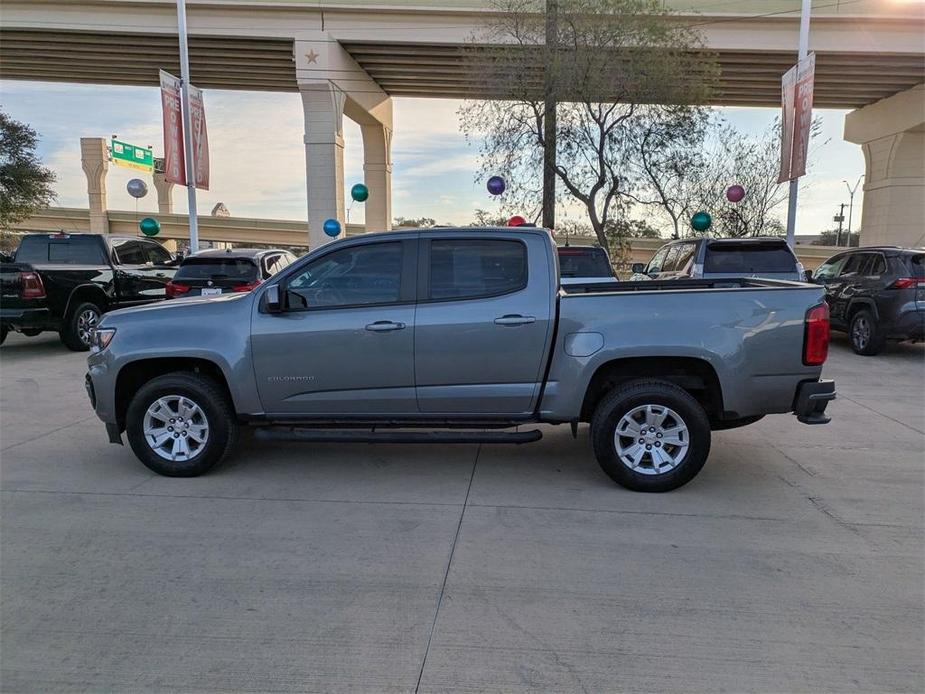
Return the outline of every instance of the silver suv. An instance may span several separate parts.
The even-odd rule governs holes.
[[[799,281],[805,281],[804,269],[784,239],[775,237],[756,237],[740,239],[721,239],[705,238],[675,240],[661,247],[647,264],[636,263],[632,266],[633,280],[694,278],[713,279],[739,277],[749,277]]]

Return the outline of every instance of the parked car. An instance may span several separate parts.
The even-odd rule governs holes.
[[[784,239],[775,237],[754,237],[737,239],[724,239],[704,238],[675,240],[661,247],[647,264],[637,263],[632,266],[633,280],[695,278],[714,279],[740,277],[756,277],[785,280],[804,281],[804,268]]]
[[[613,271],[609,258],[605,250],[599,246],[574,245],[566,245],[557,247],[560,275],[560,279],[562,286],[578,284],[616,282],[618,278]]]
[[[0,289],[2,293],[0,312],[0,343],[12,329],[32,337],[48,330],[59,332],[61,340],[70,350],[83,351],[89,349],[91,333],[103,314],[109,310],[159,301],[165,297],[165,287],[176,271],[176,259],[156,241],[142,238],[57,233],[53,234],[30,234],[23,237],[11,263],[0,263]]]
[[[860,355],[876,355],[888,340],[925,340],[925,250],[894,247],[864,247],[837,254],[818,267],[811,275],[812,281],[825,287],[825,297],[830,309],[832,329],[847,332],[853,350]]]
[[[183,259],[175,276],[166,286],[167,298],[217,295],[225,293],[250,291],[297,259],[291,252],[280,249],[235,248],[200,251]]]
[[[555,246],[545,230],[502,228],[419,230],[349,237],[317,248],[251,292],[172,302],[108,314],[95,332],[86,384],[89,397],[112,442],[121,444],[124,431],[138,459],[160,475],[202,475],[233,449],[240,425],[255,425],[258,439],[341,442],[526,443],[541,438],[540,430],[501,431],[535,422],[572,425],[589,421],[594,451],[603,470],[622,486],[641,491],[667,491],[689,482],[703,466],[710,450],[711,430],[747,425],[767,414],[794,412],[802,423],[824,424],[826,403],[836,396],[833,381],[819,380],[829,341],[828,311],[820,286],[754,279],[654,281],[621,284],[628,290],[612,291],[612,285],[585,284],[560,290]]]

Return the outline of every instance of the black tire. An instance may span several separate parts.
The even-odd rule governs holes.
[[[38,336],[43,331],[39,329],[25,329],[20,331],[23,335],[29,337],[33,337]]]
[[[709,418],[703,408],[689,393],[669,382],[645,379],[628,382],[617,387],[602,399],[595,411],[591,425],[591,437],[595,455],[604,472],[620,485],[633,491],[650,492],[666,492],[684,485],[696,476],[706,462],[710,450],[711,434]],[[667,408],[680,418],[688,431],[684,440],[688,445],[685,453],[680,446],[666,445],[658,449],[669,455],[681,455],[679,462],[672,468],[660,473],[635,471],[622,461],[617,450],[617,444],[635,446],[634,437],[615,438],[618,426],[625,415],[650,404],[661,413]],[[651,450],[657,445],[654,437],[647,451],[643,451],[639,469],[651,469],[656,466]],[[667,413],[663,423],[675,425],[673,416]],[[669,426],[663,430],[669,434],[676,426]],[[658,436],[644,431],[644,436]]]
[[[129,404],[126,415],[126,431],[129,442],[136,456],[151,470],[161,475],[172,477],[191,477],[203,474],[220,462],[232,449],[237,439],[239,426],[232,406],[222,388],[210,378],[192,372],[175,372],[152,379],[138,390]],[[199,407],[208,428],[204,444],[187,459],[170,460],[158,454],[149,443],[144,432],[144,422],[149,409],[158,399],[179,396],[187,399]],[[196,441],[191,437],[186,445],[191,445]]]
[[[0,344],[2,344],[5,340],[7,336],[8,332],[8,328],[6,326],[2,326],[1,328],[0,326]]]
[[[851,319],[848,332],[849,341],[854,352],[859,355],[870,356],[876,355],[882,350],[885,340],[879,325],[872,312],[867,309],[861,309],[854,314]]]
[[[103,312],[99,306],[90,302],[81,302],[66,315],[64,326],[59,334],[62,342],[67,348],[73,351],[87,351],[90,347],[87,329],[98,324]],[[91,314],[96,316],[91,318]]]

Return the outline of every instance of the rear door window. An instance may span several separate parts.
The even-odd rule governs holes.
[[[865,272],[866,276],[873,278],[878,278],[887,272],[887,266],[885,257],[881,254],[872,254],[872,260],[868,265]]]
[[[684,271],[693,257],[696,250],[696,244],[692,243],[686,243],[679,246],[680,249],[677,261],[676,260],[675,271]]]
[[[223,280],[228,279],[246,282],[250,282],[257,278],[257,267],[254,262],[246,258],[203,257],[203,258],[190,257],[183,261],[174,278],[176,280]]]
[[[715,243],[708,245],[704,263],[704,273],[775,273],[796,272],[796,259],[786,244],[756,243],[744,242],[740,243]]]
[[[430,282],[429,299],[437,300],[468,299],[500,295],[513,292],[525,287],[527,280],[527,250],[523,242],[508,240],[451,239],[436,239],[431,241],[430,264]]]

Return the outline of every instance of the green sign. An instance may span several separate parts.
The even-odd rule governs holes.
[[[153,171],[153,153],[151,149],[136,146],[126,142],[112,139],[111,144],[111,152],[112,162],[116,165],[137,170],[149,172]]]

